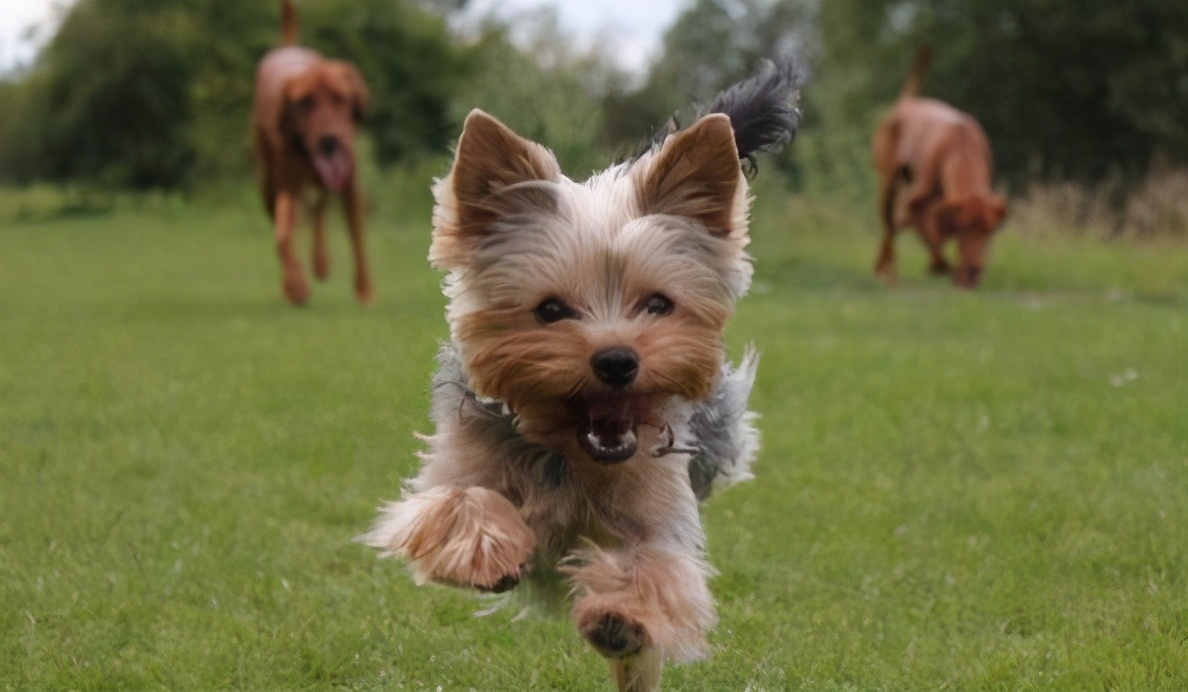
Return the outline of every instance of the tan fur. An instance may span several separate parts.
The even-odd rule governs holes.
[[[581,185],[565,178],[549,150],[517,136],[493,118],[477,110],[468,116],[450,175],[437,183],[431,263],[449,272],[445,284],[452,341],[475,395],[503,402],[515,415],[514,431],[469,410],[435,410],[436,425],[421,470],[400,501],[390,504],[367,542],[408,559],[420,576],[437,582],[484,587],[560,572],[573,592],[572,618],[582,634],[610,663],[620,689],[645,690],[658,686],[663,660],[687,661],[707,654],[706,632],[716,623],[696,497],[690,485],[687,424],[693,403],[708,397],[724,362],[721,332],[751,280],[747,228],[749,198],[728,118],[709,115],[638,161],[605,171]],[[625,462],[599,463],[579,443],[582,427],[590,424],[604,405],[637,425],[638,450]],[[629,386],[616,390],[600,381],[591,364],[600,351],[623,347],[638,355],[638,372]],[[573,312],[571,318],[545,323],[534,310],[547,300],[559,300]],[[671,301],[671,312],[653,313],[647,308],[658,294]],[[662,454],[652,452],[667,444],[679,449]],[[532,572],[520,571],[531,554]]]
[[[740,186],[738,156],[729,119],[726,115],[718,114],[705,117],[688,129],[671,136],[646,175],[639,182],[638,193],[642,207],[649,212],[694,218],[703,222],[711,231],[729,235],[735,223],[736,192]]]
[[[393,517],[403,529],[391,536],[386,549],[407,558],[418,569],[418,577],[443,584],[494,589],[505,577],[519,581],[521,568],[529,561],[535,546],[534,535],[521,518],[516,508],[503,495],[481,487],[462,488],[439,486],[414,498],[392,511],[407,512],[409,517]]]

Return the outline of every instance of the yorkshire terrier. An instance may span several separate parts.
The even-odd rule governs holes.
[[[664,660],[689,661],[707,653],[707,632],[716,622],[698,503],[715,488],[746,478],[759,444],[747,403],[758,360],[750,349],[736,368],[725,361],[722,333],[737,300],[747,292],[753,272],[747,247],[751,154],[778,149],[792,141],[799,123],[798,92],[791,71],[766,62],[755,76],[720,93],[686,130],[671,123],[634,156],[578,184],[565,176],[549,149],[520,137],[482,110],[472,110],[465,122],[451,171],[436,183],[430,262],[448,273],[444,283],[451,340],[440,351],[431,410],[436,427],[419,473],[361,540],[409,562],[417,580],[494,592],[532,586],[534,596],[567,589],[577,630],[609,663],[619,689],[648,690],[658,686]]]

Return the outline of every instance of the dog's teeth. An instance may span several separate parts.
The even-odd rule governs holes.
[[[596,432],[591,431],[587,433],[587,440],[590,444],[592,448],[598,449],[608,453],[613,453],[620,452],[629,448],[636,443],[636,436],[634,430],[628,430],[618,437],[613,446],[599,436]]]

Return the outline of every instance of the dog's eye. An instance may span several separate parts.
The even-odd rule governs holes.
[[[296,101],[295,105],[298,110],[302,112],[307,112],[313,108],[314,104],[314,98],[311,96],[306,96]]]
[[[538,320],[546,324],[553,323],[565,319],[571,319],[576,317],[576,312],[571,308],[559,300],[554,298],[550,298],[545,300],[536,307],[534,312]]]
[[[642,305],[642,310],[651,315],[664,316],[670,314],[673,310],[674,306],[671,300],[664,296],[659,294],[655,294],[646,299]]]

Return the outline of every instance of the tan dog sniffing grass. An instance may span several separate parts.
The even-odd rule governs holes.
[[[431,263],[445,272],[451,342],[443,348],[434,385],[433,417],[436,425],[420,471],[363,541],[408,561],[418,580],[498,592],[516,587],[569,592],[574,623],[589,643],[608,660],[620,689],[656,688],[664,660],[687,661],[707,653],[706,633],[716,622],[697,502],[713,488],[745,477],[759,443],[746,407],[757,361],[750,352],[736,370],[725,363],[722,333],[736,302],[749,288],[748,183],[739,159],[790,143],[799,120],[794,79],[768,62],[759,75],[720,94],[693,125],[682,131],[665,130],[639,155],[578,184],[563,175],[551,151],[518,135],[477,109],[467,117],[450,174],[436,185]]]
[[[326,59],[310,49],[294,45],[297,37],[296,10],[288,0],[282,0],[282,47],[270,51],[258,66],[252,119],[260,188],[265,205],[274,222],[277,249],[282,269],[282,290],[291,303],[302,306],[309,298],[309,285],[292,243],[299,208],[305,191],[313,189],[312,214],[314,231],[313,270],[319,280],[328,277],[330,263],[324,230],[324,212],[330,193],[342,198],[354,255],[356,297],[362,303],[370,303],[374,297],[363,237],[363,201],[356,181],[355,132],[371,96],[357,68],[348,62]]]
[[[953,280],[961,288],[976,288],[987,261],[990,239],[1006,214],[1006,203],[992,191],[992,154],[987,136],[974,118],[942,102],[917,96],[929,63],[930,49],[924,45],[918,52],[911,72],[891,113],[883,119],[873,138],[874,165],[879,179],[879,213],[885,231],[874,270],[889,283],[896,282],[894,239],[900,229],[915,226],[931,254],[930,272],[940,274],[953,271],[943,254],[944,242],[955,238],[959,256]]]

